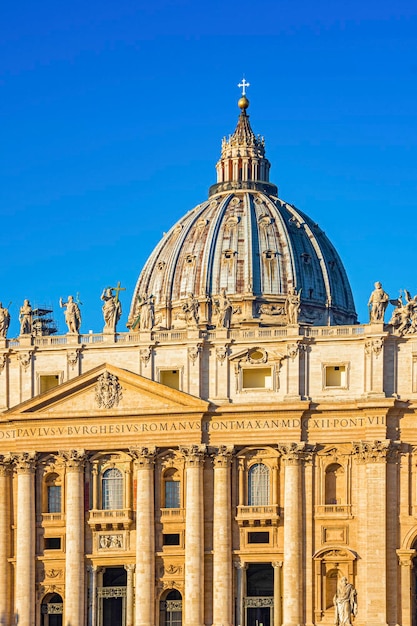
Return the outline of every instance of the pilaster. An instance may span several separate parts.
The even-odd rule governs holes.
[[[11,521],[10,500],[12,459],[11,456],[2,456],[0,458],[0,581],[4,581],[0,586],[0,614],[5,625],[10,624],[10,618],[11,606],[10,587],[4,582],[11,579],[11,571],[9,561],[11,554]]]

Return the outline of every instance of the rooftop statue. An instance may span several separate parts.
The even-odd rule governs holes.
[[[81,324],[81,315],[78,303],[74,301],[73,295],[70,295],[67,302],[63,302],[63,300],[61,297],[59,302],[61,308],[66,308],[65,314],[65,321],[67,325],[68,329],[68,333],[73,334],[78,334]]]
[[[230,328],[233,311],[233,307],[231,302],[226,292],[226,288],[222,288],[220,294],[220,296],[216,299],[214,301],[215,310],[218,316],[217,327]]]
[[[32,308],[28,299],[25,299],[23,304],[20,308],[19,314],[20,330],[20,335],[31,335],[33,328],[33,313]]]
[[[119,281],[117,287],[108,287],[104,289],[100,299],[104,302],[102,309],[105,325],[103,329],[103,333],[115,333],[117,325],[122,313],[122,308],[119,296],[119,292],[126,289],[120,287],[120,283]]]
[[[10,321],[10,316],[8,307],[3,307],[2,302],[0,302],[0,338],[5,338],[6,336]]]
[[[382,289],[382,285],[378,280],[374,285],[375,287],[374,291],[371,294],[368,302],[368,306],[370,315],[370,323],[384,322],[384,315],[388,304],[389,298],[388,294]]]
[[[300,309],[300,305],[301,289],[298,293],[295,287],[290,287],[287,296],[285,304],[285,310],[287,317],[287,323],[290,325],[296,325],[298,322],[298,318]]]
[[[401,291],[397,299],[390,300],[390,303],[396,307],[394,310],[389,323],[393,326],[399,335],[409,334],[413,334],[417,332],[417,295],[412,298],[410,292],[404,289],[403,291],[406,301],[404,304]]]
[[[149,295],[145,294],[139,305],[140,307],[140,314],[139,318],[140,324],[140,330],[151,330],[155,323],[154,300],[153,295]],[[137,322],[133,325],[133,329],[136,326]]]

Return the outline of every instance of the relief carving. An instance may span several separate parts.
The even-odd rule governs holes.
[[[20,352],[17,354],[17,358],[20,362],[25,371],[27,370],[31,362],[33,351],[28,351],[26,352]]]
[[[123,549],[123,534],[108,534],[106,535],[99,535],[99,549],[104,549],[108,550],[117,549]]]
[[[74,369],[78,361],[80,351],[78,350],[72,350],[67,352],[67,362],[69,366],[73,369]]]
[[[117,406],[122,398],[122,389],[117,377],[117,376],[111,374],[107,371],[104,372],[97,380],[95,396],[98,407],[101,408],[109,409]]]
[[[140,359],[146,366],[150,360],[152,353],[152,349],[149,345],[148,347],[140,349]]]

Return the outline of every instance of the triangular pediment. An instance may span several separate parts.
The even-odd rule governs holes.
[[[20,404],[6,411],[3,416],[9,418],[39,414],[39,417],[85,416],[131,415],[150,414],[204,412],[208,409],[209,403],[181,391],[176,390],[132,372],[107,364],[103,364],[52,389]]]

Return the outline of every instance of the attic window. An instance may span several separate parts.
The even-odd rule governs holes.
[[[43,393],[59,385],[59,374],[53,374],[49,375],[39,375],[39,393]]]
[[[348,368],[346,364],[342,364],[338,365],[324,365],[324,388],[348,388],[347,380]]]
[[[272,371],[271,367],[255,367],[249,368],[242,368],[242,390],[256,390],[260,389],[271,390],[272,388]]]
[[[180,369],[168,369],[166,370],[160,370],[159,377],[160,383],[174,389],[180,390]]]

